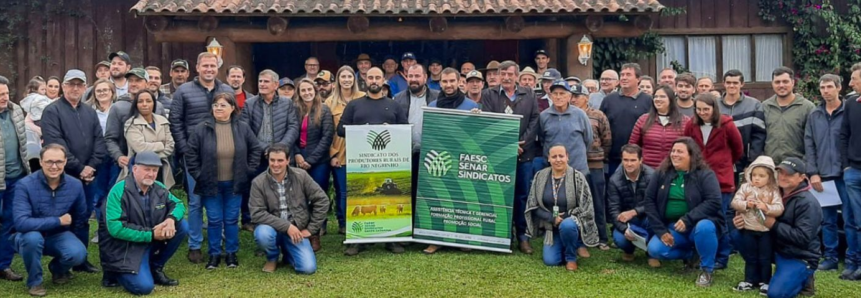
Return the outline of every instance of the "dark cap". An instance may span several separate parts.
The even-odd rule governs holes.
[[[572,80],[577,82],[580,83],[582,82],[581,79],[575,76],[570,76],[564,79],[567,81],[571,81]]]
[[[417,60],[415,55],[411,52],[407,52],[402,55],[401,60],[411,59],[413,60]]]
[[[143,151],[138,153],[134,157],[134,163],[137,165],[154,166],[158,166],[158,167],[162,166],[161,160],[157,154],[151,151]]]
[[[182,67],[188,70],[189,69],[189,65],[187,61],[183,59],[177,59],[171,62],[171,64],[170,69],[173,69],[177,67]]]
[[[431,58],[429,64],[438,64],[442,65],[442,63],[441,59],[437,58]]]
[[[559,79],[555,80],[554,80],[552,85],[551,85],[549,89],[552,92],[554,89],[558,88],[562,88],[570,92],[571,90],[570,86],[568,84],[565,80]]]
[[[287,85],[293,86],[295,89],[295,85],[293,80],[289,78],[285,77],[279,80],[279,88],[284,86]]]
[[[542,75],[541,79],[544,80],[558,80],[562,79],[561,73],[557,70],[554,68],[548,68]]]
[[[540,49],[536,51],[534,57],[538,57],[536,56],[543,55],[549,57],[548,53],[543,49]]]
[[[803,160],[795,157],[789,157],[782,161],[777,167],[778,170],[782,170],[786,173],[791,175],[798,173],[802,173],[802,174],[806,172],[806,165]]]
[[[148,74],[145,69],[141,68],[134,68],[127,72],[125,76],[127,78],[131,76],[136,76],[147,81],[149,80],[149,78]]]
[[[109,61],[111,61],[116,57],[118,57],[125,61],[128,64],[132,64],[130,56],[126,53],[122,51],[118,51],[118,52],[111,53],[108,58]]]
[[[570,92],[574,95],[587,95],[589,94],[585,87],[584,87],[581,85],[574,85],[570,87]]]

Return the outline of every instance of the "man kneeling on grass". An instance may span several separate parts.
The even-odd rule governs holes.
[[[135,156],[132,174],[112,187],[102,211],[104,215],[99,225],[99,245],[101,262],[104,272],[102,283],[103,287],[114,287],[121,285],[129,292],[135,295],[146,295],[152,292],[156,284],[164,286],[177,286],[179,282],[166,276],[163,270],[165,265],[178,249],[188,232],[188,224],[182,220],[186,209],[182,201],[177,198],[161,183],[156,181],[162,165],[161,158],[153,151],[142,151]]]
[[[305,170],[289,168],[289,149],[285,144],[275,143],[267,151],[269,169],[252,180],[249,205],[253,224],[257,225],[254,234],[255,241],[264,250],[267,259],[262,271],[270,273],[275,271],[280,251],[284,251],[285,262],[291,264],[297,273],[312,274],[316,271],[316,257],[308,239],[313,235],[318,235],[329,209],[329,199],[327,195]]]

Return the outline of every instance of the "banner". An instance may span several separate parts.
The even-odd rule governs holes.
[[[488,113],[473,114],[469,112],[448,109],[424,108],[422,136],[422,144],[417,197],[414,236],[416,242],[510,253],[512,216],[520,121],[520,115]]]
[[[346,159],[347,182],[346,237],[345,244],[362,243],[399,242],[412,240],[411,172],[412,143],[411,125],[355,125],[346,127]]]

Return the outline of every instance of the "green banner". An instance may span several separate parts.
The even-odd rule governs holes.
[[[520,115],[488,113],[475,114],[465,111],[431,108],[424,108],[422,142],[415,221],[414,238],[416,242],[510,253],[510,240],[520,121]]]
[[[360,243],[399,242],[412,240],[411,171],[411,125],[357,125],[355,126],[346,126],[346,157],[347,183],[346,236],[345,244]]]

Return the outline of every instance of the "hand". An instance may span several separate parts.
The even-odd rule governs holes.
[[[755,203],[757,208],[763,211],[763,212],[767,212],[768,211],[768,207],[764,202],[757,200]]]
[[[674,226],[676,231],[682,233],[686,232],[686,226],[684,222],[681,219],[676,222],[675,226]]]
[[[80,175],[80,176],[82,179],[91,178],[95,173],[95,169],[89,166],[85,166],[83,170]]]
[[[70,214],[67,213],[59,217],[61,225],[62,226],[68,226],[71,224],[72,220],[72,218]]]
[[[810,179],[811,186],[818,192],[823,192],[824,190],[822,184],[821,176],[819,175],[812,175]]]
[[[288,230],[288,235],[293,242],[295,244],[299,244],[303,239],[302,233],[301,232],[296,226],[291,224],[291,225]]]
[[[332,158],[330,162],[331,166],[336,168],[340,168],[341,167],[341,163],[339,159],[337,158]]]
[[[627,239],[629,241],[634,241],[635,239],[634,235],[628,230],[626,230],[624,234],[625,239]]]
[[[662,243],[669,247],[673,247],[674,245],[674,239],[671,233],[668,232],[661,236],[661,239]]]
[[[631,210],[620,213],[617,219],[619,222],[626,223],[636,216],[638,215],[636,210]]]
[[[153,241],[162,241],[166,240],[165,236],[164,235],[164,225],[160,224],[154,227],[152,231],[152,237]]]
[[[767,228],[771,229],[776,222],[776,218],[774,217],[766,217],[765,223],[764,224]]]
[[[304,158],[301,154],[296,154],[294,158],[297,165],[301,167],[304,162],[305,164],[305,160]]]
[[[525,141],[519,141],[518,144],[518,155],[521,155],[524,151],[522,147],[525,143]]]
[[[120,167],[127,167],[130,160],[128,156],[122,156],[117,159],[117,163],[118,163]]]
[[[481,110],[477,108],[474,108],[470,110],[471,113],[476,114],[480,114],[481,112]]]
[[[560,216],[557,216],[554,221],[554,226],[557,227],[559,226],[564,219]]]
[[[738,229],[743,229],[744,227],[744,221],[743,217],[740,213],[736,213],[736,214],[733,218],[733,225]]]
[[[312,236],[309,230],[305,229],[303,230],[301,230],[301,234],[303,238],[308,238]]]
[[[755,207],[756,205],[757,204],[753,201],[750,200],[746,201],[746,203],[747,209],[751,209]]]
[[[168,218],[163,222],[159,225],[163,225],[162,231],[165,239],[172,239],[175,235],[176,234],[175,223],[174,219],[170,218]]]

